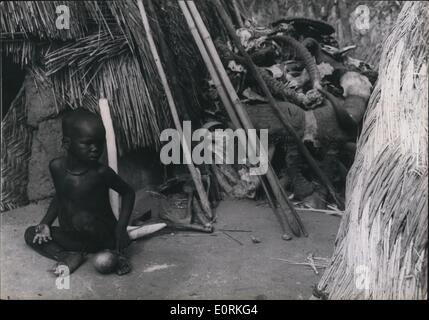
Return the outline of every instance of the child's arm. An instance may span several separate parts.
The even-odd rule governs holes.
[[[47,242],[48,240],[52,240],[50,232],[50,227],[58,216],[58,199],[56,194],[54,197],[50,203],[50,204],[45,215],[40,222],[36,227],[36,233],[32,243],[38,242],[40,244],[43,242]],[[57,160],[52,160],[49,165],[49,169],[52,177],[55,170]]]
[[[47,212],[41,221],[39,225],[45,224],[50,227],[55,220],[58,216],[58,212],[59,206],[57,194],[55,194],[48,208]],[[55,172],[59,169],[59,165],[60,163],[59,159],[55,159],[50,161],[49,165],[49,169],[52,180],[54,180]]]
[[[52,240],[50,231],[50,227],[57,217],[58,215],[58,209],[57,198],[55,195],[48,208],[47,212],[35,229],[36,233],[34,237],[33,242],[34,243],[39,242],[37,243],[42,244],[44,242],[49,242],[47,241]]]
[[[45,224],[50,227],[55,220],[58,216],[58,200],[56,195],[55,195],[50,204],[48,208],[47,212],[39,224]]]
[[[108,187],[118,192],[121,196],[121,205],[117,227],[116,232],[117,246],[117,250],[120,250],[124,248],[128,241],[127,227],[134,205],[135,197],[135,193],[131,186],[126,183],[123,179],[110,168],[108,167],[106,170],[106,175]]]

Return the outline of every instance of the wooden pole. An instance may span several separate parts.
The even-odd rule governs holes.
[[[184,0],[178,1],[178,2],[188,24],[189,28],[199,50],[211,76],[214,84],[219,94],[220,98],[222,102],[226,107],[226,109],[234,127],[237,128],[241,128],[240,122],[231,105],[230,101],[226,92],[217,73],[208,53],[205,47],[195,24],[189,10],[186,5]],[[246,141],[241,141],[244,143]]]
[[[245,110],[225,70],[215,47],[208,31],[193,1],[186,1],[192,15],[202,38],[209,52],[217,71],[218,71],[223,84],[240,119],[245,129],[247,130],[254,129]],[[300,230],[300,223],[298,223],[299,217],[294,208],[287,198],[282,197],[282,193],[277,182],[277,178],[270,165],[266,175],[274,194],[281,208],[288,225],[296,236],[299,236],[302,230]],[[250,140],[251,146],[255,150],[258,141],[257,137],[249,136]],[[266,154],[265,150],[260,150],[263,152]]]
[[[236,0],[232,0],[232,3],[234,11],[237,21],[239,27],[242,28],[244,27],[243,21],[241,15],[240,10],[239,8]]]
[[[184,95],[182,92],[179,82],[177,72],[177,67],[175,63],[174,64],[173,54],[170,49],[165,40],[164,34],[158,20],[156,11],[152,0],[147,0],[147,8],[150,17],[152,14],[153,27],[153,31],[159,42],[160,52],[163,58],[166,71],[169,76],[171,86],[179,108],[178,111],[181,115],[183,120],[190,120],[190,117],[185,107],[187,103]]]
[[[137,1],[138,6],[145,30],[150,48],[152,54],[164,89],[175,125],[179,133],[184,155],[198,194],[203,208],[209,216],[212,216],[211,210],[207,195],[202,184],[201,177],[198,173],[192,161],[191,153],[188,145],[186,139],[183,138],[183,132],[177,110],[170,87],[169,86],[165,72],[163,67],[152,35],[147,16],[142,0]]]
[[[233,26],[227,14],[219,1],[220,0],[211,0],[215,6],[227,29],[235,45],[246,60],[249,69],[268,99],[270,105],[279,117],[285,127],[295,140],[300,151],[310,166],[328,190],[336,203],[341,210],[344,208],[344,204],[338,197],[333,186],[327,177],[321,170],[312,156],[301,140],[296,132],[290,124],[286,115],[282,113],[264,80],[258,71],[254,63],[248,53],[246,52],[236,34]]]
[[[286,230],[286,226],[284,224],[285,222],[283,216],[279,211],[277,207],[276,203],[272,197],[270,190],[268,188],[267,183],[264,178],[260,177],[261,183],[267,198],[267,200],[270,206],[278,220],[279,220],[282,230]],[[285,240],[289,240],[291,239],[287,233],[284,233],[281,237]]]
[[[191,14],[193,17],[197,27],[210,55],[224,85],[237,114],[246,130],[254,129],[245,109],[242,104],[226,72],[215,47],[208,31],[193,1],[186,1]],[[302,231],[305,234],[301,228],[302,223],[297,222],[300,219],[293,206],[288,200],[288,199],[282,196],[282,193],[279,187],[278,179],[270,165],[266,174],[268,180],[273,191],[274,195],[278,202],[293,233],[298,237]],[[257,137],[249,136],[251,146],[255,151],[258,139]],[[261,148],[261,152],[266,155],[266,151]]]
[[[108,163],[109,167],[113,169],[118,174],[118,169],[117,152],[115,135],[112,120],[108,103],[107,99],[101,98],[99,101],[99,105],[100,115],[104,126],[106,131],[106,139],[107,151]],[[118,193],[110,188],[109,192],[109,196],[111,207],[116,219],[119,219],[120,202],[120,198]]]
[[[206,65],[211,76],[213,82],[219,94],[221,100],[231,120],[234,129],[241,128],[240,120],[238,118],[226,91],[214,66],[214,64],[209,55],[201,37],[198,31],[192,16],[185,2],[186,1],[178,1],[180,7],[187,22],[192,35]],[[274,203],[272,207],[274,213],[278,219],[282,229],[283,235],[282,237],[287,240],[290,239],[291,231],[288,224],[283,215],[279,215]],[[246,141],[242,141],[242,136],[239,134],[239,142],[244,146],[246,145]],[[268,190],[263,179],[259,177],[262,181],[264,189],[267,193]],[[271,200],[271,195],[267,194],[267,198]]]

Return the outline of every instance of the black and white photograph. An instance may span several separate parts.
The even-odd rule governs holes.
[[[170,304],[161,311],[174,317],[215,318],[259,315],[264,300],[427,300],[428,248],[428,115],[429,1],[297,0],[147,0],[59,1],[0,1],[1,102],[0,300],[163,300]]]

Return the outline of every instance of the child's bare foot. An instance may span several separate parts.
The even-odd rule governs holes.
[[[77,252],[68,252],[64,254],[64,255],[59,262],[55,264],[52,271],[54,275],[58,276],[63,275],[65,275],[66,270],[65,267],[69,268],[68,269],[68,274],[72,274],[84,261],[84,257],[83,253]]]
[[[131,265],[129,261],[124,255],[120,254],[118,254],[118,266],[116,272],[119,275],[123,275],[129,273],[132,269]]]

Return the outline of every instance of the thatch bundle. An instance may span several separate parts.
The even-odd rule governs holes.
[[[43,1],[37,2],[27,1],[17,2],[0,2],[1,37],[6,54],[13,56],[14,61],[34,71],[42,81],[49,82],[53,85],[59,108],[72,107],[95,108],[97,100],[102,96],[106,97],[111,105],[114,123],[120,148],[127,150],[145,147],[159,148],[159,138],[161,130],[171,126],[171,119],[163,90],[147,42],[146,36],[139,13],[136,1]],[[177,76],[184,99],[179,107],[182,115],[190,114],[197,120],[202,110],[202,96],[200,85],[206,74],[184,19],[175,1],[157,1],[153,11],[149,12],[151,23],[159,23],[162,33],[155,34],[155,40],[159,45],[162,35],[170,53],[164,51],[162,57],[164,64],[168,58]],[[222,27],[209,4],[205,2],[197,3],[208,26],[217,33]],[[70,29],[56,29],[56,20],[59,15],[56,11],[58,5],[67,5],[70,10]]]
[[[378,82],[369,103],[362,134],[358,142],[358,149],[354,165],[348,175],[346,195],[346,209],[336,241],[336,248],[330,265],[323,276],[315,292],[327,294],[330,299],[427,299],[428,184],[428,77],[429,25],[428,4],[422,1],[405,3],[394,28],[384,44],[380,66]]]
[[[23,205],[27,204],[28,200],[26,191],[28,179],[28,163],[31,153],[31,149],[32,131],[26,126],[27,113],[25,99],[25,90],[23,85],[15,99],[14,99],[8,112],[1,122],[1,193],[0,212],[13,209]]]

